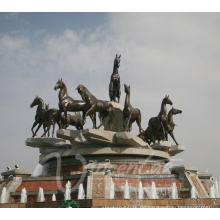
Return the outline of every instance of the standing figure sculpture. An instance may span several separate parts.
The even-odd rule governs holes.
[[[109,91],[110,101],[112,101],[116,102],[116,96],[118,99],[118,104],[119,102],[121,93],[120,88],[121,87],[120,84],[120,76],[118,72],[118,69],[120,65],[120,59],[121,55],[117,56],[117,55],[116,53],[116,57],[114,61],[113,73],[112,73],[109,86]]]
[[[93,96],[85,86],[81,85],[80,84],[77,88],[78,92],[81,96],[84,101],[85,101],[87,106],[89,106],[89,108],[86,112],[83,119],[83,123],[85,124],[87,115],[93,115],[97,113],[95,112],[99,112],[100,114],[100,125],[98,126],[98,130],[103,124],[103,119],[108,116],[110,117],[111,127],[111,129],[112,131],[114,112],[114,108],[110,101],[105,101],[99,100],[94,96]]]
[[[30,106],[32,108],[37,105],[38,106],[35,118],[35,121],[31,129],[33,134],[32,138],[33,137],[36,136],[37,132],[40,128],[43,123],[44,127],[44,128],[48,127],[47,128],[46,130],[45,128],[42,137],[46,135],[46,133],[50,130],[51,124],[53,127],[52,138],[54,134],[55,124],[57,123],[60,129],[60,119],[61,115],[59,110],[54,108],[48,110],[44,109],[44,104],[43,99],[39,98],[41,97],[36,96],[36,97]],[[35,132],[33,130],[36,125],[38,125],[38,126]]]
[[[166,104],[170,104],[171,105],[173,104],[171,100],[170,101],[169,96],[166,95],[164,99],[162,101],[161,105],[161,109],[157,117],[154,117],[149,120],[148,127],[148,131],[150,138],[154,144],[158,136],[158,134],[161,128],[163,136],[163,140],[167,140],[167,132],[165,128],[167,127],[168,122],[167,115],[167,111]]]
[[[130,86],[128,86],[125,84],[124,83],[124,87],[126,95],[124,107],[123,112],[123,123],[125,130],[130,132],[132,129],[132,124],[135,120],[139,128],[139,132],[141,133],[142,132],[141,123],[141,113],[139,109],[137,108],[133,108],[131,104],[130,103]]]
[[[88,111],[89,107],[84,100],[75,100],[69,96],[68,95],[67,88],[64,82],[63,82],[61,78],[56,84],[54,88],[54,90],[60,89],[58,96],[59,100],[59,108],[61,112],[64,112],[65,120],[65,124],[67,124],[67,111],[73,112],[82,111],[83,113],[83,118],[85,117],[85,113]],[[91,118],[93,122],[93,128],[96,128],[96,115],[91,113],[89,115]]]

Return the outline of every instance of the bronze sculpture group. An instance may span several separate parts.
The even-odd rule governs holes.
[[[78,85],[76,89],[81,96],[83,100],[76,100],[68,95],[67,88],[64,82],[59,78],[53,90],[59,90],[58,96],[59,104],[58,102],[59,109],[54,109],[56,108],[49,109],[49,105],[44,105],[43,99],[36,97],[30,106],[31,107],[38,105],[34,123],[31,129],[34,137],[42,124],[43,126],[44,132],[42,136],[49,135],[50,126],[53,126],[52,136],[53,136],[56,122],[60,128],[66,129],[70,125],[75,126],[77,130],[83,130],[83,126],[85,125],[87,116],[90,116],[93,124],[93,129],[99,129],[103,124],[105,118],[109,117],[111,131],[113,126],[114,112],[115,110],[111,102],[111,101],[116,102],[117,97],[119,103],[121,92],[120,77],[118,71],[121,55],[117,56],[117,53],[114,62],[113,73],[112,73],[109,86],[109,91],[110,101],[99,100],[93,95],[90,92],[84,85]],[[175,138],[173,132],[175,125],[173,121],[173,115],[182,113],[182,111],[172,107],[172,108],[167,115],[167,110],[166,105],[171,105],[173,104],[168,95],[166,95],[161,104],[161,108],[158,116],[150,118],[147,129],[144,131],[141,126],[141,111],[137,108],[133,108],[130,102],[130,86],[124,84],[124,90],[126,94],[123,112],[123,124],[125,131],[130,132],[132,129],[132,125],[135,120],[139,128],[139,135],[137,135],[149,144],[154,143],[157,141],[168,141],[168,133],[177,145],[179,145]],[[99,113],[100,125],[96,127],[96,112]],[[75,115],[66,114],[68,112],[75,112]],[[38,125],[36,130],[34,133],[34,127]],[[80,112],[82,112],[82,117],[80,113]]]

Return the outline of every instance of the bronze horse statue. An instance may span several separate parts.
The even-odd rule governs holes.
[[[73,112],[82,111],[83,113],[83,119],[85,114],[88,111],[89,107],[85,101],[81,100],[75,100],[69,96],[68,95],[67,88],[64,82],[63,82],[61,78],[56,84],[54,88],[54,90],[60,89],[58,96],[59,100],[59,108],[61,112],[64,112],[65,119],[66,121],[65,123],[67,124],[67,111]],[[93,128],[96,128],[96,115],[94,114],[89,114],[89,115],[94,123],[93,124]]]
[[[83,123],[85,124],[87,115],[91,114],[93,115],[97,113],[95,112],[99,112],[100,114],[100,125],[98,126],[98,130],[103,124],[103,119],[108,116],[110,117],[111,126],[111,130],[112,130],[114,114],[114,108],[110,101],[106,101],[98,100],[95,96],[91,94],[89,90],[84,86],[82,85],[78,85],[77,89],[82,98],[86,103],[87,106],[89,106],[89,108],[85,114],[83,119]],[[94,122],[93,123],[94,125]]]
[[[82,118],[80,112],[75,112],[75,115],[73,115],[67,114],[67,124],[66,122],[65,117],[62,113],[61,118],[61,125],[63,129],[66,129],[69,125],[74,126],[75,126],[77,130],[83,130],[83,123]]]
[[[120,88],[121,87],[120,84],[120,76],[118,72],[118,69],[120,65],[120,59],[121,55],[117,56],[117,53],[116,56],[114,60],[114,63],[113,72],[111,76],[109,87],[109,91],[110,101],[112,101],[116,102],[116,96],[118,99],[118,104],[119,102],[121,93]]]
[[[44,110],[44,104],[43,99],[37,96],[36,96],[34,100],[30,106],[32,108],[37,105],[38,106],[37,109],[35,119],[35,121],[31,129],[33,134],[32,138],[33,137],[36,136],[37,132],[40,128],[43,123],[44,129],[44,133],[43,133],[42,137],[46,135],[46,133],[50,130],[51,124],[53,127],[52,138],[54,134],[55,124],[57,123],[60,129],[60,127],[61,127],[59,122],[60,120],[60,112],[59,110],[54,108],[46,110],[45,108]],[[38,125],[38,126],[35,132],[33,130],[36,125]],[[47,129],[44,128],[46,128],[47,126]]]
[[[168,122],[166,128],[165,127],[167,134],[169,134],[170,135],[176,144],[177,146],[178,144],[174,136],[173,131],[175,126],[176,126],[174,122],[173,121],[173,115],[180,114],[182,113],[182,111],[174,108],[172,106],[172,109],[168,112],[167,119],[168,117]],[[151,138],[149,127],[145,130],[145,133],[140,134],[140,137],[149,144],[150,144],[154,141]],[[164,137],[164,135],[162,130],[161,127],[157,134],[157,138],[156,136],[155,140],[160,141],[165,139],[168,140],[168,137]]]
[[[177,146],[178,144],[178,143],[175,138],[173,132],[175,126],[176,126],[174,122],[173,121],[173,115],[180,114],[182,113],[182,111],[174,108],[172,106],[172,108],[169,112],[167,118],[168,116],[168,124],[166,129],[168,134],[170,135],[176,144]]]
[[[167,111],[166,104],[170,104],[171,105],[173,104],[169,97],[169,96],[166,95],[164,99],[162,101],[161,105],[161,109],[157,117],[153,117],[149,120],[148,125],[148,131],[150,138],[154,144],[158,136],[158,133],[162,128],[163,140],[168,140],[166,139],[167,135],[167,132],[165,128],[167,127],[168,122],[167,115]]]
[[[132,124],[135,120],[139,128],[139,132],[141,133],[142,132],[141,123],[141,113],[139,109],[137,108],[133,108],[131,104],[130,103],[130,86],[128,86],[125,84],[124,83],[124,87],[126,95],[124,107],[123,112],[123,123],[125,130],[130,132],[132,129]],[[128,124],[125,126],[126,122]]]
[[[47,105],[45,102],[45,110],[49,110],[49,102]],[[44,132],[47,126],[44,122],[43,125],[43,126]],[[50,135],[50,130],[48,130],[48,138]]]

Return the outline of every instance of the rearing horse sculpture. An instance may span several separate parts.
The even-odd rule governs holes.
[[[89,90],[84,86],[83,85],[79,85],[77,88],[78,92],[81,96],[84,101],[85,101],[87,106],[89,106],[89,108],[85,114],[83,120],[85,125],[87,115],[91,114],[93,115],[97,113],[95,112],[99,112],[100,114],[100,125],[98,126],[98,130],[103,124],[103,119],[108,116],[110,117],[111,127],[111,131],[112,129],[113,124],[114,110],[115,112],[113,105],[112,106],[111,102],[107,101],[98,100],[95,96],[91,94]]]
[[[142,130],[141,125],[141,113],[139,109],[137,108],[133,108],[131,104],[130,103],[130,86],[127,86],[125,83],[124,86],[126,95],[124,107],[123,112],[123,121],[125,130],[130,132],[132,129],[132,124],[135,120],[139,128],[139,130],[140,134]],[[125,125],[127,119],[127,124],[125,128]]]
[[[67,111],[73,112],[82,111],[83,113],[83,119],[85,116],[85,114],[89,108],[89,107],[85,101],[81,100],[75,100],[69,96],[68,95],[67,88],[64,82],[63,82],[61,78],[56,84],[54,88],[54,90],[60,89],[58,96],[59,100],[59,108],[61,112],[64,112],[65,120],[65,124],[67,124]],[[96,128],[96,115],[94,114],[89,114],[93,122],[93,128]]]
[[[167,114],[166,104],[170,104],[171,105],[173,104],[171,100],[170,101],[169,96],[166,95],[164,99],[162,101],[161,105],[161,109],[157,117],[152,117],[149,121],[148,126],[150,138],[154,144],[157,137],[158,133],[161,128],[163,134],[164,140],[168,140],[165,138],[167,137],[167,133],[165,128],[166,128],[168,123]]]
[[[112,73],[109,86],[109,91],[110,101],[112,101],[116,102],[116,96],[118,99],[118,104],[119,102],[121,93],[120,88],[121,87],[120,84],[120,76],[118,72],[118,69],[120,65],[120,59],[121,55],[117,56],[117,55],[116,53],[116,57],[114,61],[113,73]]]

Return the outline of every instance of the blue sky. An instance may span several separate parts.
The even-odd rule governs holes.
[[[81,12],[71,13],[66,12],[62,13],[33,13],[27,12],[25,13],[1,13],[0,18],[1,24],[1,30],[4,30],[4,33],[11,33],[16,31],[23,32],[27,34],[32,34],[32,36],[36,35],[39,31],[45,32],[52,34],[60,33],[66,29],[70,29],[75,31],[79,31],[84,29],[88,29],[92,30],[98,25],[100,25],[106,22],[107,18],[106,18],[108,13],[83,13]]]
[[[67,86],[69,95],[76,99],[81,99],[75,88],[80,84],[84,84],[97,98],[108,100],[108,86],[113,67],[113,63],[116,53],[121,54],[121,64],[119,71],[123,88],[123,84],[131,85],[131,104],[142,111],[142,127],[146,129],[149,119],[159,113],[161,101],[168,93],[176,108],[181,109],[183,113],[173,118],[177,126],[174,131],[175,136],[179,143],[186,147],[186,152],[176,156],[183,164],[196,166],[202,171],[208,169],[214,176],[220,180],[219,165],[219,141],[220,127],[219,110],[220,52],[219,40],[220,36],[220,13],[214,13],[11,13],[0,13],[0,62],[1,100],[0,104],[1,114],[0,119],[2,125],[0,129],[1,146],[0,151],[0,171],[4,171],[7,165],[12,167],[17,163],[22,168],[34,169],[38,162],[39,151],[25,146],[25,140],[31,136],[31,127],[33,123],[36,110],[29,107],[35,96],[39,96],[52,107],[58,108],[58,92],[53,89],[58,79],[62,77]],[[121,104],[124,105],[125,94],[122,88]],[[131,133],[138,134],[137,126],[135,124]],[[90,127],[89,118],[86,126]],[[41,135],[42,129],[37,134]]]

